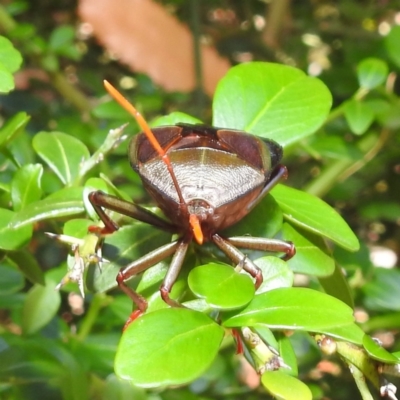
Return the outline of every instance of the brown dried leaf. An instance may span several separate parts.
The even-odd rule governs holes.
[[[133,70],[146,73],[158,84],[168,91],[189,91],[195,88],[193,45],[192,35],[188,28],[171,15],[160,5],[150,0],[80,0],[78,12],[82,20],[89,23],[93,28],[95,36],[105,47]],[[202,45],[202,57],[204,88],[205,92],[211,96],[214,92],[217,83],[229,68],[229,62],[217,54],[216,49],[210,46]]]

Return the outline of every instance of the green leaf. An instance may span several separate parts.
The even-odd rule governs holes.
[[[224,321],[223,325],[227,327],[250,326],[259,323],[265,324],[272,329],[282,329],[303,330],[313,332],[319,332],[329,334],[331,328],[337,328],[338,326],[351,324],[354,320],[353,315],[353,310],[345,304],[333,297],[317,291],[306,288],[279,288],[255,296],[251,303],[239,313],[228,318]]]
[[[179,385],[188,383],[199,377],[209,367],[216,356],[224,334],[223,329],[204,314],[187,309],[169,309],[160,310],[143,315],[129,325],[123,335],[117,351],[115,362],[115,371],[118,376],[131,381],[134,385],[142,387],[157,387],[169,385]]]
[[[8,93],[13,90],[14,90],[15,86],[14,80],[13,76],[5,66],[0,63],[0,92],[4,93]]]
[[[41,164],[28,164],[21,167],[14,175],[11,186],[11,196],[14,210],[18,211],[24,208],[26,205],[31,203],[40,199],[42,194],[41,185],[41,179],[43,171],[43,168]]]
[[[23,275],[15,268],[1,261],[0,266],[0,296],[7,296],[11,294],[15,293],[21,290],[25,286],[25,281]]]
[[[4,124],[0,130],[0,148],[4,148],[8,144],[19,134],[23,131],[28,122],[29,122],[30,118],[25,112],[20,112],[12,117]]]
[[[345,275],[342,270],[338,265],[334,265],[334,269],[331,275],[323,277],[319,277],[319,281],[321,285],[326,293],[337,298],[347,304],[353,308],[354,306],[354,302],[351,289]]]
[[[308,232],[304,232],[297,230],[286,222],[283,227],[283,236],[285,240],[291,241],[295,244],[296,250],[296,255],[287,262],[292,271],[299,273],[320,276],[324,276],[331,275],[335,268],[334,260],[330,256],[326,245],[321,237]]]
[[[226,76],[219,83],[214,97],[213,108],[213,125],[219,127],[243,130],[264,137],[273,139],[283,146],[293,143],[315,132],[323,123],[331,106],[331,94],[324,84],[320,80],[308,76],[300,70],[292,67],[270,63],[254,62],[236,66],[230,69]]]
[[[29,291],[24,302],[22,313],[22,329],[25,334],[33,334],[49,323],[51,319],[55,316],[61,303],[60,293],[55,288],[57,283],[50,280],[46,280],[46,286],[38,285],[34,285]]]
[[[210,263],[208,264],[199,266],[190,271],[188,279],[188,283],[191,290],[197,297],[204,298],[208,304],[215,308],[223,310],[229,310],[242,307],[249,303],[253,298],[255,290],[254,284],[248,275],[238,273],[231,266],[224,264]]]
[[[20,53],[15,49],[13,45],[8,39],[3,36],[0,36],[0,62],[10,73],[14,73],[19,69],[22,63],[22,57]]]
[[[368,58],[363,60],[358,64],[357,69],[357,74],[360,86],[366,89],[370,90],[384,83],[387,77],[388,73],[388,68],[387,64],[383,60],[375,58]]]
[[[281,371],[267,371],[261,376],[261,381],[266,390],[277,399],[282,400],[312,400],[312,394],[308,386],[301,381],[296,378],[285,373]]]
[[[281,371],[295,377],[298,376],[298,368],[296,356],[294,349],[289,337],[284,334],[286,333],[281,332],[277,332],[278,346],[278,351],[284,362],[291,369],[282,369]]]
[[[12,219],[11,225],[14,229],[29,224],[46,219],[54,218],[58,218],[66,216],[70,216],[83,213],[84,209],[82,196],[83,188],[81,187],[74,187],[70,188],[66,188],[56,192],[44,199],[31,203],[15,215]]]
[[[9,210],[0,208],[0,249],[7,250],[13,250],[17,249],[21,247],[28,242],[32,235],[32,226],[28,226],[13,228],[10,224],[16,215],[14,212]]]
[[[391,60],[395,63],[397,67],[400,67],[400,26],[396,25],[392,26],[390,31],[388,35],[385,37],[384,41],[386,49],[387,52]]]
[[[370,106],[366,103],[360,101],[354,100],[350,100],[346,102],[344,109],[344,114],[347,122],[351,130],[355,134],[360,135],[366,132],[372,123],[374,119],[374,113]]]
[[[44,276],[43,272],[38,263],[36,259],[29,251],[24,249],[24,250],[9,252],[7,255],[8,257],[25,276],[29,280],[34,284],[44,285]]]
[[[335,338],[359,345],[361,345],[365,334],[363,330],[355,323],[350,323],[352,324],[343,325],[336,327],[330,328],[330,332],[329,335]]]
[[[261,269],[263,277],[263,282],[257,291],[258,294],[274,289],[284,287],[291,287],[293,284],[293,273],[286,262],[275,256],[266,256],[255,260],[255,264]]]
[[[279,206],[273,197],[268,195],[247,215],[241,220],[233,226],[223,231],[223,232],[226,237],[240,235],[238,236],[250,235],[254,237],[271,238],[275,236],[282,226],[283,220],[283,215]],[[264,216],[268,216],[265,219]]]
[[[92,111],[92,113],[95,117],[103,119],[121,120],[130,121],[132,120],[132,116],[124,109],[120,105],[114,101],[110,101],[108,102],[102,103],[96,106]]]
[[[80,167],[81,163],[89,158],[90,154],[86,146],[79,140],[69,135],[59,132],[40,132],[33,138],[33,146],[38,155],[42,158],[57,175],[63,184],[72,184],[80,175]]]
[[[199,124],[203,123],[202,122],[202,121],[194,117],[182,112],[172,112],[170,114],[156,118],[151,124],[152,127],[175,125],[178,123]]]
[[[60,26],[53,30],[50,36],[49,41],[49,47],[53,50],[57,52],[57,50],[63,49],[65,46],[70,44],[73,40],[75,36],[75,30],[72,26],[64,25]]]
[[[342,247],[351,251],[357,251],[359,248],[359,241],[353,232],[344,220],[335,210],[322,200],[310,194],[282,185],[277,185],[272,191],[272,195],[278,203],[282,210],[286,219],[294,224],[299,226],[304,229],[325,237],[333,241]]]
[[[374,272],[375,274],[374,279],[366,284],[361,288],[365,295],[364,299],[364,303],[368,309],[379,311],[386,310],[400,311],[400,296],[398,296],[398,289],[400,286],[400,271],[396,269],[375,268]]]
[[[364,335],[363,340],[363,345],[369,356],[378,361],[383,363],[392,364],[399,364],[399,359],[390,353],[380,345],[368,335]]]

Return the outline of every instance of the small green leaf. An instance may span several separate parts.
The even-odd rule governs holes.
[[[132,117],[129,113],[118,104],[114,101],[110,101],[108,102],[102,103],[96,106],[92,111],[92,113],[95,117],[105,119],[120,120],[131,121]]]
[[[349,100],[345,105],[344,110],[344,114],[347,122],[351,130],[355,134],[360,135],[366,132],[372,123],[374,119],[374,113],[368,104],[361,101],[353,100]]]
[[[13,140],[16,136],[22,132],[29,121],[30,117],[24,112],[20,112],[15,115],[8,120],[0,130],[0,148],[4,147]]]
[[[291,287],[293,284],[293,273],[286,262],[275,256],[266,256],[255,260],[255,264],[261,269],[263,277],[263,282],[257,291],[258,294],[274,289],[284,287]]]
[[[387,310],[400,311],[400,296],[398,296],[398,289],[400,286],[400,271],[396,269],[375,268],[374,273],[375,275],[373,279],[365,284],[362,288],[364,295],[364,303],[369,309],[378,311]]]
[[[302,232],[297,230],[286,222],[283,227],[283,236],[285,240],[291,241],[295,244],[296,250],[296,256],[287,261],[292,271],[300,273],[318,276],[324,276],[331,275],[335,268],[335,263],[328,253],[328,250],[322,238],[309,232]]]
[[[357,73],[360,86],[366,89],[370,90],[384,83],[387,77],[388,73],[388,68],[387,64],[383,60],[375,58],[368,58],[363,60],[358,64],[357,69]]]
[[[254,63],[241,64],[230,69],[226,76],[219,83],[214,97],[213,108],[213,125],[219,127],[243,130],[267,138],[273,139],[283,146],[293,143],[315,132],[325,120],[331,106],[331,95],[328,89],[320,80],[308,76],[300,70],[292,67],[272,63],[252,62]]]
[[[31,203],[40,199],[42,194],[41,185],[41,179],[43,171],[43,168],[41,164],[28,164],[21,167],[14,175],[11,186],[11,196],[14,210],[18,211],[24,208],[26,205]]]
[[[267,371],[262,375],[261,380],[263,385],[269,393],[279,400],[312,400],[312,394],[308,386],[301,381],[296,378],[285,373],[281,371]]]
[[[50,36],[49,41],[49,47],[53,50],[57,52],[57,50],[63,49],[64,47],[72,42],[75,36],[75,30],[72,26],[65,25],[61,26],[60,26],[53,30]]]
[[[388,35],[385,37],[384,41],[387,52],[391,60],[395,63],[397,67],[400,67],[400,26],[396,25],[395,25],[393,26],[392,26],[390,31]]]
[[[321,285],[326,293],[337,298],[347,304],[353,308],[354,306],[354,302],[351,289],[345,275],[342,270],[338,265],[334,265],[334,269],[331,275],[327,276],[320,276],[319,281]]]
[[[0,36],[0,62],[10,73],[14,73],[19,69],[22,63],[22,57],[20,53],[15,49],[13,45],[8,39],[3,36]]]
[[[8,296],[21,290],[25,286],[25,281],[23,275],[15,268],[1,261],[0,266],[0,296]]]
[[[231,266],[224,264],[210,263],[195,268],[189,273],[188,282],[190,288],[197,297],[204,298],[208,304],[215,308],[223,310],[229,310],[242,307],[249,303],[253,298],[255,290],[254,284],[248,275],[238,273]]]
[[[15,228],[11,227],[10,224],[11,222],[17,214],[12,211],[5,209],[0,209],[0,249],[9,250],[13,250],[17,249],[21,247],[28,242],[32,235],[32,226],[27,226]]]
[[[22,311],[22,329],[25,334],[33,334],[49,323],[51,319],[55,316],[61,303],[60,293],[55,290],[56,284],[57,283],[50,280],[46,280],[46,286],[38,285],[34,285],[27,294]]]
[[[79,140],[67,134],[59,132],[40,132],[33,138],[33,147],[38,154],[49,166],[57,175],[63,184],[72,184],[80,175],[80,167],[81,163],[89,158],[90,154],[86,146]]]
[[[44,285],[44,276],[43,272],[38,263],[35,257],[27,250],[23,249],[18,251],[9,252],[7,255],[8,257],[25,276],[28,280],[34,284]]]
[[[0,92],[4,93],[8,93],[13,90],[14,90],[15,86],[14,80],[13,76],[5,66],[0,63]]]
[[[51,218],[56,218],[84,213],[84,209],[82,197],[83,187],[73,187],[71,188],[66,188],[56,192],[44,199],[31,203],[13,217],[10,225],[15,229],[31,223]]]
[[[146,314],[131,323],[124,333],[119,344],[115,361],[115,371],[119,377],[129,380],[135,385],[141,387],[160,387],[168,385],[181,385],[192,381],[200,376],[211,364],[216,356],[224,334],[223,329],[204,314],[187,309],[173,309],[169,308]]]
[[[277,332],[278,347],[278,351],[284,362],[290,368],[280,370],[283,372],[296,377],[298,376],[298,368],[296,356],[294,349],[289,337],[282,332]]]
[[[390,364],[399,364],[399,359],[390,353],[380,345],[368,335],[364,335],[363,340],[363,345],[368,354],[374,359],[380,362]]]
[[[338,326],[351,324],[354,320],[353,315],[353,310],[345,304],[335,298],[324,293],[306,288],[279,288],[255,296],[251,303],[239,313],[228,318],[224,321],[223,325],[227,327],[250,326],[258,323],[262,323],[273,329],[283,329],[302,330],[329,334],[330,328],[337,328]]]
[[[175,125],[178,123],[199,124],[203,123],[202,122],[202,121],[196,118],[182,112],[172,112],[170,114],[156,118],[151,124],[152,127]]]
[[[286,219],[306,230],[313,232],[318,235],[326,237],[339,245],[351,251],[357,251],[359,248],[359,241],[351,229],[339,214],[331,207],[326,203],[320,199],[307,193],[282,185],[277,185],[272,191],[273,196],[280,206]]]

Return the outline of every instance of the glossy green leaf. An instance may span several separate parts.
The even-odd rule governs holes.
[[[0,209],[0,249],[7,250],[13,250],[17,249],[21,247],[28,242],[32,235],[32,225],[14,228],[10,225],[11,222],[17,214],[7,209]]]
[[[7,255],[8,257],[15,265],[25,276],[28,280],[34,284],[39,284],[44,285],[44,275],[42,270],[39,265],[38,261],[36,259],[28,250],[25,249],[17,251],[9,252]]]
[[[285,373],[281,371],[266,371],[261,377],[261,383],[270,394],[275,398],[279,400],[312,400],[312,394],[308,386],[301,381],[296,378]]]
[[[368,104],[361,101],[353,100],[349,100],[345,105],[344,110],[344,114],[347,122],[351,130],[354,134],[359,135],[365,133],[372,123],[374,119],[374,112]]]
[[[122,378],[129,380],[134,384],[141,387],[157,387],[169,385],[181,385],[192,381],[200,376],[209,367],[216,356],[224,334],[223,329],[204,314],[187,309],[170,309],[160,310],[146,314],[131,323],[121,338],[115,361],[115,373]]]
[[[292,344],[289,337],[284,334],[286,333],[281,332],[277,332],[278,347],[278,351],[280,355],[284,362],[289,368],[282,368],[281,371],[295,377],[298,376],[298,368],[296,355]]]
[[[307,193],[282,185],[277,185],[271,193],[280,206],[286,219],[304,229],[325,237],[335,242],[340,246],[352,251],[357,251],[359,248],[359,241],[348,225],[338,213],[329,205],[320,199]]]
[[[325,120],[331,106],[331,94],[324,84],[320,80],[307,76],[303,71],[287,66],[269,63],[254,62],[233,67],[219,83],[214,97],[213,108],[213,125],[219,127],[243,130],[264,137],[274,139],[283,146],[293,143],[315,132]]]
[[[19,271],[14,267],[4,262],[0,262],[0,296],[4,296],[12,294],[17,292],[23,288],[25,284],[24,278],[20,271]]]
[[[397,67],[400,67],[400,26],[396,25],[393,25],[389,33],[385,38],[384,41],[387,52],[391,60],[391,61],[395,63]]]
[[[292,241],[296,247],[296,255],[287,262],[292,271],[299,273],[320,276],[324,276],[331,275],[335,268],[335,264],[333,258],[328,254],[328,250],[326,245],[321,237],[315,235],[310,232],[299,231],[286,222],[283,227],[283,236],[285,240]]]
[[[273,238],[282,227],[283,219],[283,214],[278,204],[272,196],[266,196],[253,210],[241,220],[233,226],[223,231],[223,232],[226,237],[233,236],[241,236],[250,235],[254,237]]]
[[[40,200],[30,204],[22,210],[16,214],[12,220],[12,226],[15,228],[21,227],[28,224],[50,218],[57,218],[67,216],[76,215],[84,212],[82,196],[83,189],[80,187],[73,187],[60,190],[42,200]]]
[[[375,58],[368,58],[363,60],[358,64],[357,69],[357,74],[360,86],[366,89],[372,89],[384,83],[387,77],[388,73],[388,68],[387,64],[383,60]]]
[[[59,132],[39,132],[34,138],[32,143],[35,150],[38,154],[49,166],[57,175],[63,184],[72,184],[80,175],[80,166],[83,161],[88,159],[90,155],[86,146],[79,140],[67,134]]]
[[[152,127],[174,125],[178,123],[199,124],[203,123],[202,122],[202,121],[196,118],[182,112],[172,112],[170,114],[156,118],[151,124]]]
[[[9,119],[7,121],[0,129],[0,148],[4,147],[13,140],[16,136],[22,132],[29,121],[30,117],[24,112],[20,112],[15,115]]]
[[[380,345],[368,335],[364,335],[363,340],[363,345],[369,356],[378,361],[383,363],[394,364],[399,363],[399,359],[395,356],[390,353]]]
[[[24,208],[26,205],[31,203],[40,199],[42,194],[41,185],[41,179],[43,171],[43,168],[41,164],[30,164],[22,166],[15,174],[11,186],[11,196],[14,210],[18,211]]]
[[[263,277],[263,282],[257,291],[258,294],[274,289],[284,287],[291,287],[293,284],[293,273],[286,262],[275,256],[266,256],[255,260],[255,264],[261,269]]]
[[[364,293],[364,303],[366,307],[372,310],[387,310],[400,311],[400,296],[398,296],[398,289],[400,286],[400,271],[396,269],[375,268],[374,273],[374,279],[368,282],[361,288]]]
[[[188,279],[188,283],[191,290],[197,297],[204,298],[208,304],[215,308],[223,310],[229,310],[242,307],[249,303],[252,299],[255,291],[254,284],[248,275],[238,273],[235,269],[230,266],[225,264],[210,263],[205,265],[199,266],[190,271]]]
[[[227,327],[246,326],[251,326],[258,323],[262,323],[274,329],[284,329],[301,330],[325,333],[329,334],[330,328],[336,328],[342,325],[347,325],[353,322],[353,310],[345,304],[335,298],[324,293],[306,288],[279,288],[255,296],[251,303],[239,313],[228,318],[224,321],[223,325]]]
[[[32,334],[41,329],[50,322],[50,321],[56,314],[61,303],[61,297],[59,292],[55,288],[57,283],[51,280],[46,280],[46,286],[38,285],[34,285],[27,294],[22,311],[22,329],[25,334]]]
[[[16,72],[20,67],[22,63],[22,57],[19,51],[15,49],[12,43],[8,39],[3,36],[0,36],[0,63],[11,73]]]
[[[354,322],[353,323],[330,328],[329,336],[341,340],[359,345],[361,345],[365,334],[363,330]]]

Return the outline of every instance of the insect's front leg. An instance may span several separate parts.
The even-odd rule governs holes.
[[[91,228],[91,232],[101,234],[108,234],[117,231],[119,228],[118,224],[115,222],[106,214],[105,209],[111,210],[145,223],[147,223],[168,232],[174,233],[178,230],[176,226],[168,222],[142,207],[133,203],[105,193],[101,191],[92,191],[88,197],[90,202],[104,224],[104,228],[94,227]]]

